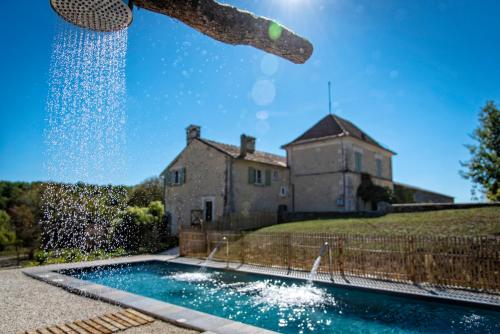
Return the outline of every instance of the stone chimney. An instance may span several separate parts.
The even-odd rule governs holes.
[[[186,131],[187,145],[189,145],[193,139],[200,138],[201,134],[201,127],[196,125],[191,125],[186,128]]]
[[[242,134],[240,138],[240,156],[243,157],[247,155],[245,154],[251,154],[255,152],[255,150],[256,138]]]

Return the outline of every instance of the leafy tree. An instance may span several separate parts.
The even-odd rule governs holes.
[[[461,165],[467,169],[460,174],[465,178],[469,179],[473,182],[474,186],[472,190],[474,197],[477,189],[486,194],[487,198],[492,201],[500,201],[500,111],[493,101],[489,101],[482,109],[479,115],[479,125],[471,135],[472,139],[477,143],[473,145],[466,145],[472,157],[469,161],[461,162]]]
[[[158,177],[152,177],[145,180],[138,185],[134,186],[130,194],[128,205],[130,206],[143,207],[147,207],[151,202],[156,201],[163,201],[163,184],[162,180]]]
[[[7,231],[13,229],[11,228],[10,217],[5,210],[0,210],[0,231]]]
[[[129,251],[138,251],[142,249],[153,252],[163,248],[161,247],[169,241],[168,231],[164,211],[163,204],[159,201],[155,201],[150,203],[148,207],[128,207],[122,214],[120,218],[114,224],[114,230],[112,236],[113,244],[115,248],[123,248]]]
[[[15,241],[15,234],[12,228],[10,220],[10,216],[4,210],[0,210],[0,251],[4,250],[7,246],[12,245]]]
[[[39,231],[38,226],[35,219],[35,216],[32,209],[26,205],[22,204],[18,206],[17,205],[9,209],[9,213],[14,229],[17,241],[16,246],[21,246],[30,248],[29,256],[32,260],[35,249],[38,245],[38,241]]]
[[[387,202],[389,203],[393,201],[392,196],[391,190],[388,188],[379,186],[374,184],[369,174],[363,173],[361,176],[361,182],[357,190],[357,196],[365,202],[370,202],[373,210],[377,210],[377,203],[382,202]]]

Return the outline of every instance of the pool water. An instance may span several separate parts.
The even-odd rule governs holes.
[[[149,261],[136,264],[98,267],[64,271],[63,273],[74,277],[185,307],[282,333],[500,333],[500,312],[496,311],[449,304],[356,289],[342,288],[327,284],[315,283],[311,285],[302,280],[279,278],[261,275],[230,271],[207,269],[203,271],[201,267],[155,261]]]

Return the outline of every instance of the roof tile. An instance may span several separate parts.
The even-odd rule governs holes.
[[[291,145],[323,138],[328,137],[333,137],[350,136],[376,146],[392,153],[394,153],[379,143],[374,139],[351,122],[335,115],[327,115],[313,126],[296,139],[283,146],[285,147]]]
[[[218,142],[201,138],[197,138],[202,142],[230,156],[234,158],[240,158],[245,160],[250,161],[273,165],[281,167],[287,167],[286,158],[282,156],[277,155],[261,151],[256,151],[253,153],[247,153],[244,158],[240,156],[240,148],[237,146]]]

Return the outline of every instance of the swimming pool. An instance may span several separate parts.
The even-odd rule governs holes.
[[[500,312],[450,304],[363,290],[343,288],[323,283],[315,283],[311,285],[302,280],[274,277],[240,272],[209,269],[200,270],[200,267],[159,261],[149,261],[140,263],[66,270],[61,273],[85,280],[233,320],[283,333],[475,333],[494,333],[500,331]]]

